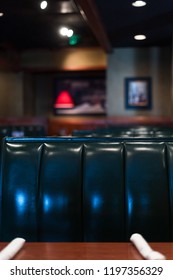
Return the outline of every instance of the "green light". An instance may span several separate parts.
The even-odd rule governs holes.
[[[78,44],[80,40],[80,36],[78,35],[74,35],[70,37],[69,40],[69,45],[77,45]]]

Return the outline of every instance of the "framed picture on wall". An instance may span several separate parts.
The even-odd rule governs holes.
[[[105,105],[106,101],[105,72],[102,71],[96,72],[74,73],[66,73],[62,76],[55,79],[55,86],[54,109],[54,113],[57,115],[102,115],[106,114],[106,109]]]
[[[136,77],[132,78],[125,78],[125,105],[126,109],[135,109],[139,110],[144,109],[151,109],[151,78],[149,77]]]

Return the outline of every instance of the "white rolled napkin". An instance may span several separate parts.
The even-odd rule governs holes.
[[[23,246],[25,242],[25,239],[17,237],[18,238],[13,239],[5,248],[0,251],[0,260],[9,260],[13,258]]]
[[[143,257],[144,259],[151,260],[162,260],[166,259],[164,255],[157,251],[155,251],[151,248],[147,242],[143,237],[141,234],[135,233],[131,235],[130,240],[132,242],[139,252]]]

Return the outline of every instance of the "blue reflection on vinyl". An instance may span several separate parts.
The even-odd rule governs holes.
[[[131,215],[133,206],[133,200],[131,196],[132,195],[129,195],[128,200],[128,215]]]
[[[92,205],[93,209],[97,210],[97,208],[98,210],[103,203],[103,200],[101,196],[96,194],[94,196],[93,194],[92,201]]]
[[[67,197],[63,195],[59,195],[55,197],[50,196],[46,195],[45,194],[43,201],[43,207],[45,212],[46,212],[50,211],[52,207],[54,208],[63,209],[64,209],[64,208],[68,203],[68,197]]]
[[[50,210],[52,203],[51,198],[50,200],[49,196],[45,195],[43,201],[43,207],[45,212],[48,212]]]
[[[16,206],[18,210],[19,213],[23,213],[25,211],[26,207],[26,196],[23,192],[19,191],[16,195]]]

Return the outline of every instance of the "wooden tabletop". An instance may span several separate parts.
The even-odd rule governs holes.
[[[14,259],[17,260],[141,260],[142,258],[134,246],[130,243],[46,243],[48,242],[40,243],[34,243],[26,242],[23,248],[17,254]],[[158,251],[166,256],[166,259],[170,259],[173,260],[173,243],[150,243],[150,245],[154,250]],[[0,250],[2,250],[8,243],[0,243]]]

